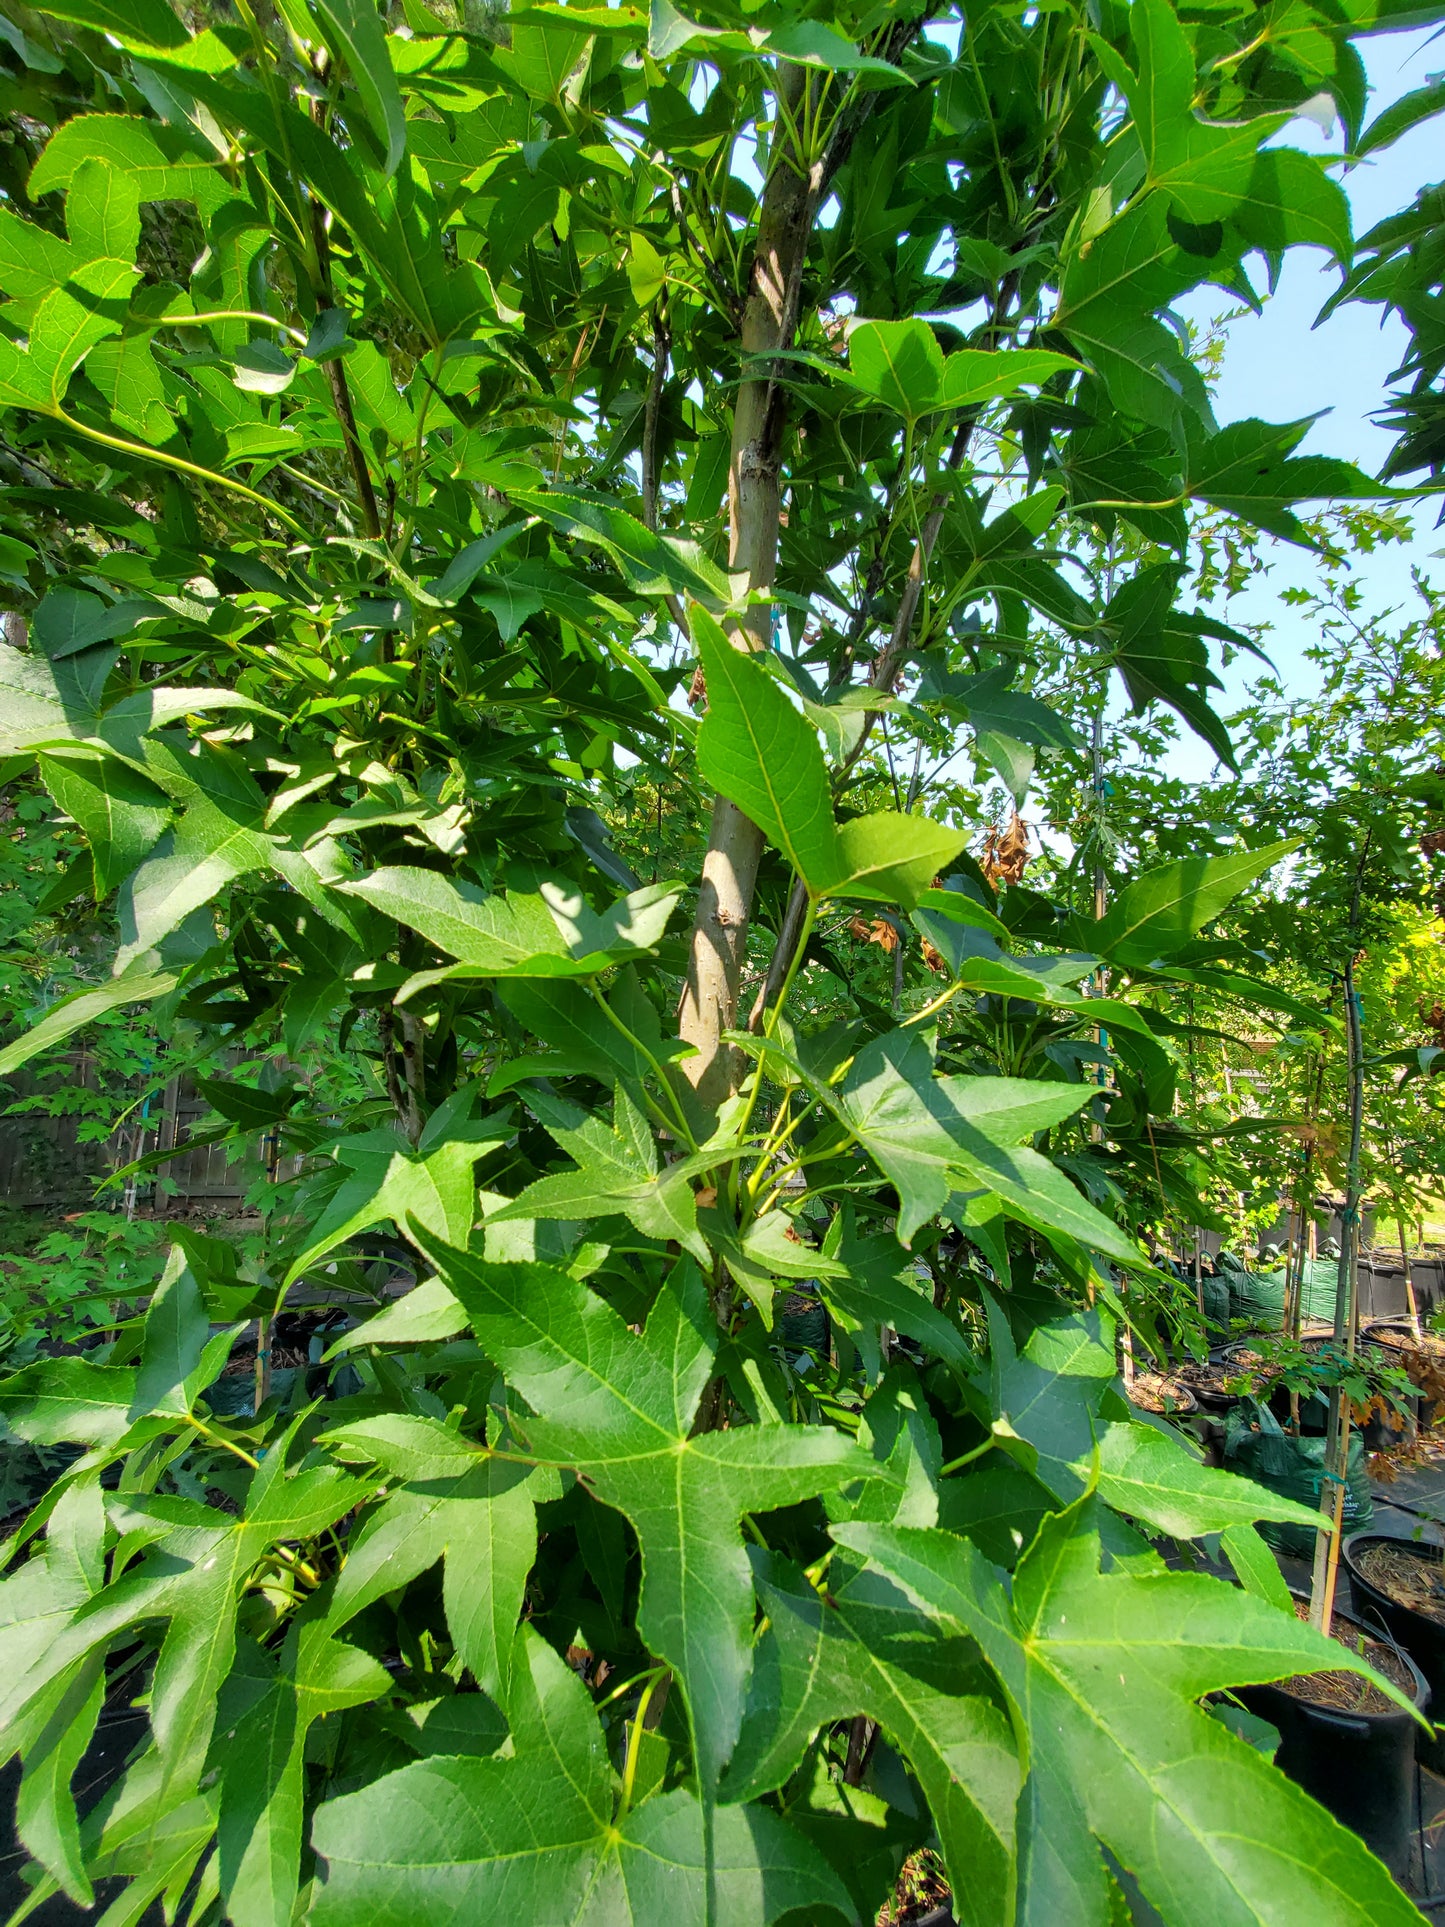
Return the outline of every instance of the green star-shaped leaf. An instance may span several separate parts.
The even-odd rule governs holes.
[[[560,1269],[533,1263],[494,1264],[447,1248],[417,1228],[414,1234],[465,1308],[481,1343],[537,1415],[513,1420],[529,1449],[548,1461],[573,1467],[600,1499],[625,1514],[637,1533],[644,1567],[637,1626],[648,1648],[675,1668],[686,1692],[699,1778],[705,1791],[712,1789],[736,1739],[751,1660],[753,1586],[738,1526],[743,1515],[796,1503],[844,1483],[881,1474],[882,1468],[855,1444],[828,1428],[765,1424],[692,1435],[693,1420],[712,1371],[719,1336],[706,1290],[695,1266],[682,1263],[664,1285],[641,1336],[634,1334],[605,1302]]]
[[[1345,1669],[1376,1678],[1361,1659],[1287,1613],[1204,1574],[1101,1572],[1095,1498],[1088,1495],[1067,1511],[1047,1517],[1011,1581],[968,1541],[939,1530],[855,1523],[834,1526],[835,1539],[874,1562],[947,1631],[974,1637],[1005,1692],[1029,1770],[1020,1800],[1017,1917],[1020,1927],[1105,1927],[1112,1917],[1100,1842],[1135,1875],[1145,1896],[1173,1927],[1215,1927],[1222,1921],[1308,1922],[1313,1927],[1350,1927],[1364,1919],[1401,1925],[1416,1911],[1364,1845],[1197,1704],[1206,1694],[1303,1673]]]
[[[443,1757],[417,1762],[318,1809],[312,1839],[326,1866],[312,1918],[318,1927],[453,1927],[453,1923],[511,1921],[573,1927],[683,1927],[762,1927],[793,1908],[837,1907],[851,1916],[846,1891],[818,1852],[775,1814],[760,1807],[730,1807],[717,1814],[709,1869],[703,1805],[682,1787],[619,1813],[601,1729],[583,1684],[535,1633],[518,1634],[511,1758]]]
[[[958,1920],[987,1927],[1007,1920],[1013,1882],[1014,1816],[1021,1776],[1016,1748],[1005,1716],[987,1695],[987,1681],[969,1641],[939,1641],[929,1622],[893,1582],[836,1561],[825,1585],[814,1588],[803,1573],[783,1559],[754,1552],[755,1581],[767,1622],[757,1654],[743,1729],[723,1789],[725,1798],[752,1799],[787,1781],[819,1726],[861,1713],[876,1720],[916,1773],[938,1830],[953,1883]]]

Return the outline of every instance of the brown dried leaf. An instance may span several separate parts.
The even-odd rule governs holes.
[[[991,882],[1017,883],[1021,880],[1030,860],[1029,828],[1015,809],[1008,827],[1000,831],[996,826],[988,831],[980,866]]]

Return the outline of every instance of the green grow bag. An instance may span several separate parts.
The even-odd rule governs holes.
[[[232,1418],[253,1416],[255,1407],[255,1383],[253,1370],[245,1373],[225,1376],[213,1382],[200,1396],[214,1416]],[[271,1373],[270,1394],[285,1404],[301,1368],[297,1367],[277,1367]]]
[[[829,1339],[829,1322],[827,1309],[815,1293],[794,1291],[783,1303],[777,1322],[778,1337],[786,1348],[793,1351],[810,1350],[822,1355],[827,1351]]]
[[[1258,1273],[1232,1266],[1222,1271],[1223,1280],[1228,1286],[1231,1319],[1244,1321],[1251,1330],[1277,1330],[1282,1326],[1286,1275],[1283,1269],[1267,1273]]]
[[[1225,1458],[1227,1467],[1313,1510],[1319,1508],[1327,1441],[1323,1438],[1293,1438],[1264,1406],[1238,1407],[1227,1416],[1225,1431]],[[1372,1502],[1362,1438],[1354,1431],[1349,1439],[1341,1530],[1343,1535],[1367,1529],[1372,1521]],[[1304,1559],[1312,1556],[1316,1534],[1311,1527],[1266,1522],[1258,1527],[1264,1538],[1281,1551]]]
[[[1228,1284],[1232,1318],[1246,1321],[1252,1330],[1278,1330],[1282,1323],[1287,1271],[1283,1267],[1266,1273],[1250,1272],[1234,1263],[1222,1268],[1222,1277]],[[1338,1260],[1325,1258],[1304,1262],[1301,1286],[1303,1321],[1333,1323],[1338,1277]]]
[[[1203,1276],[1200,1281],[1200,1296],[1202,1300],[1202,1312],[1207,1329],[1225,1336],[1229,1333],[1232,1310],[1230,1291],[1224,1278]]]
[[[1334,1258],[1319,1258],[1304,1262],[1301,1287],[1303,1319],[1333,1323],[1335,1316],[1339,1261]]]

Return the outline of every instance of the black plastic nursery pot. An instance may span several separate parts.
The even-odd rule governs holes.
[[[1412,1399],[1407,1402],[1407,1410],[1395,1425],[1375,1410],[1371,1410],[1363,1425],[1358,1426],[1366,1452],[1387,1451],[1415,1435],[1419,1400]],[[1330,1402],[1328,1394],[1322,1390],[1299,1392],[1297,1402],[1300,1435],[1307,1438],[1324,1437],[1328,1431]],[[1269,1391],[1268,1402],[1271,1413],[1284,1424],[1292,1422],[1291,1394],[1286,1387],[1277,1383]],[[1306,1350],[1319,1351],[1334,1343],[1332,1337],[1306,1341]]]
[[[1202,1366],[1189,1359],[1174,1367],[1174,1375],[1189,1391],[1201,1411],[1220,1417],[1240,1404],[1244,1393],[1224,1391],[1222,1377],[1234,1375],[1243,1368],[1236,1363],[1239,1354],[1250,1348],[1245,1344],[1236,1343],[1213,1352]]]
[[[1418,1338],[1407,1318],[1386,1318],[1372,1321],[1365,1327],[1365,1336],[1369,1342],[1394,1351],[1418,1349],[1423,1343],[1427,1349],[1435,1349],[1431,1341],[1439,1338],[1440,1334],[1425,1329]]]
[[[1178,1378],[1166,1373],[1139,1373],[1125,1389],[1130,1402],[1153,1415],[1181,1419],[1196,1413],[1200,1407],[1193,1390]]]
[[[1362,1558],[1373,1546],[1400,1546],[1416,1557],[1445,1566],[1445,1549],[1383,1533],[1362,1532],[1345,1539],[1340,1556],[1349,1580],[1353,1614],[1367,1629],[1381,1630],[1403,1647],[1429,1685],[1437,1714],[1445,1711],[1445,1624],[1393,1596],[1361,1569]],[[1422,1733],[1419,1743],[1420,1758],[1436,1772],[1445,1770],[1445,1739],[1427,1740]]]
[[[1364,1841],[1398,1879],[1407,1875],[1415,1822],[1416,1780],[1416,1737],[1422,1730],[1409,1713],[1392,1705],[1388,1711],[1348,1711],[1286,1691],[1281,1684],[1270,1684],[1239,1690],[1239,1702],[1280,1731],[1276,1762],[1283,1772]],[[1422,1713],[1429,1707],[1430,1686],[1407,1652],[1397,1654],[1411,1675],[1415,1705]],[[1380,1632],[1337,1607],[1334,1619],[1378,1640]]]
[[[1190,1382],[1189,1389],[1194,1397],[1198,1409],[1217,1418],[1222,1417],[1240,1402],[1239,1395],[1225,1393],[1211,1385]]]

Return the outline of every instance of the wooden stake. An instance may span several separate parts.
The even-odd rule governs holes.
[[[257,1348],[255,1364],[255,1386],[254,1409],[258,1412],[269,1395],[271,1380],[272,1319],[267,1315],[257,1319]]]
[[[1359,1244],[1360,1181],[1363,1116],[1363,1050],[1359,1000],[1354,981],[1354,955],[1346,959],[1344,982],[1350,1113],[1350,1142],[1335,1305],[1334,1340],[1352,1360],[1356,1349],[1357,1319],[1356,1263]],[[1311,1589],[1311,1623],[1319,1630],[1327,1632],[1331,1624],[1341,1536],[1350,1429],[1350,1410],[1342,1387],[1336,1386],[1331,1393],[1330,1426],[1319,1509],[1327,1522],[1317,1532]],[[1351,941],[1357,917],[1351,914]],[[1356,913],[1358,908],[1359,882],[1356,878]]]
[[[1397,1226],[1405,1285],[1408,1313],[1413,1337],[1418,1341],[1421,1335],[1418,1304],[1413,1284],[1404,1217],[1397,1217]]]
[[[259,1412],[270,1392],[272,1379],[272,1318],[268,1313],[257,1320],[257,1347],[255,1363],[254,1410]],[[280,1182],[280,1124],[273,1126],[263,1142],[267,1179],[273,1186]]]
[[[1317,1629],[1328,1633],[1332,1625],[1341,1544],[1345,1490],[1344,1475],[1342,1470],[1337,1478],[1326,1478],[1322,1492],[1321,1511],[1328,1511],[1330,1530],[1317,1533],[1311,1592],[1311,1622]],[[1332,1398],[1331,1446],[1334,1444],[1335,1424],[1334,1404],[1338,1402],[1340,1435],[1339,1464],[1347,1465],[1350,1424],[1349,1405],[1338,1387]]]

